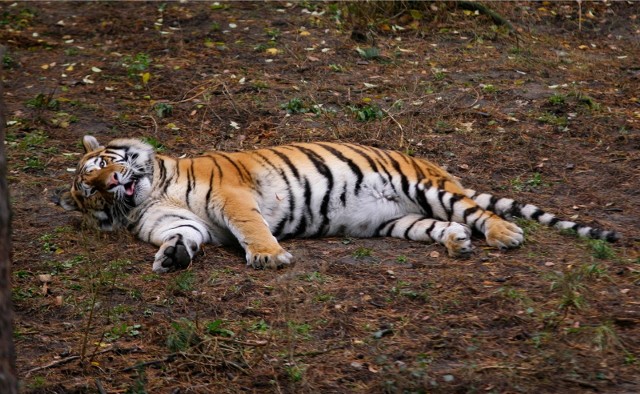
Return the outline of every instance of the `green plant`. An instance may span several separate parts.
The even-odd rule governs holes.
[[[324,283],[327,281],[327,277],[321,273],[317,271],[313,271],[313,272],[307,274],[303,276],[303,279],[308,282],[313,282]]]
[[[40,159],[39,157],[28,157],[24,159],[25,163],[24,167],[22,168],[25,170],[29,170],[38,171],[43,170],[46,166]]]
[[[131,57],[130,55],[123,57],[121,64],[126,70],[129,77],[135,77],[139,75],[144,71],[148,69],[152,61],[151,57],[144,53],[139,53]]]
[[[437,133],[442,133],[446,134],[451,133],[455,131],[455,127],[451,125],[451,124],[447,122],[442,120],[438,120],[436,123],[434,130]]]
[[[290,365],[285,367],[285,372],[286,370],[287,375],[292,382],[299,382],[303,379],[304,375],[305,369],[296,365]]]
[[[593,257],[597,259],[611,259],[615,257],[615,252],[608,242],[604,240],[596,239],[598,240],[587,240],[588,245],[591,250]]]
[[[211,335],[226,337],[231,337],[236,336],[234,332],[228,329],[222,327],[224,323],[220,318],[212,322],[208,322],[205,326],[206,332]]]
[[[156,103],[153,108],[158,116],[158,117],[163,118],[171,116],[173,112],[173,106],[167,103]]]
[[[165,146],[159,141],[155,138],[151,136],[147,136],[142,138],[142,140],[152,146],[156,152],[162,152],[166,150]]]
[[[275,28],[266,28],[265,31],[266,35],[269,37],[271,41],[275,41],[280,37],[281,33],[279,29]]]
[[[559,116],[548,112],[538,117],[537,120],[543,123],[545,123],[556,126],[559,128],[563,128],[567,126],[568,125],[568,121],[567,117],[563,116]]]
[[[353,252],[353,256],[356,258],[360,258],[369,257],[372,255],[372,250],[368,248],[364,247],[359,247]]]
[[[142,326],[138,324],[129,325],[125,323],[120,323],[122,324],[117,324],[113,326],[111,330],[105,333],[104,336],[105,340],[112,342],[120,338],[125,336],[134,337],[140,335],[140,330]]]
[[[268,324],[262,319],[257,322],[251,325],[249,329],[251,331],[266,332],[270,328]]]
[[[202,342],[196,331],[196,327],[194,323],[186,319],[182,319],[171,323],[171,331],[168,333],[166,342],[168,349],[174,352],[184,351]]]
[[[42,93],[38,93],[34,98],[30,99],[25,103],[27,107],[38,109],[59,110],[60,104],[59,100],[53,98],[53,93],[48,95]]]
[[[493,94],[491,93],[495,93],[498,91],[496,87],[494,85],[490,84],[484,84],[486,85],[481,85],[482,87],[483,92]]]
[[[196,278],[192,271],[183,271],[176,276],[173,280],[173,283],[169,286],[170,290],[182,292],[188,292],[193,290],[194,283]]]
[[[566,96],[562,94],[556,93],[551,96],[550,96],[548,100],[549,104],[550,104],[554,106],[559,106],[564,105],[566,100]]]
[[[366,60],[370,60],[379,59],[380,57],[380,52],[378,48],[372,47],[364,48],[357,47],[356,50],[359,55],[364,59]]]
[[[342,65],[336,64],[330,64],[329,67],[331,70],[331,71],[335,72],[340,73],[345,71],[345,69]]]
[[[307,323],[299,323],[291,321],[289,321],[287,325],[290,330],[295,334],[305,339],[309,339],[312,337],[310,336],[311,326]]]
[[[351,112],[355,114],[357,120],[363,122],[367,122],[382,119],[386,116],[380,107],[376,105],[370,105],[368,104],[363,106],[352,106],[348,107]]]

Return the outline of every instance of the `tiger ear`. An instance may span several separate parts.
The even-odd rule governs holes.
[[[95,137],[89,135],[85,135],[83,138],[82,142],[85,150],[85,154],[96,150],[102,147]]]
[[[72,196],[70,192],[64,192],[60,197],[58,202],[61,207],[68,211],[76,211],[80,210],[75,199]]]

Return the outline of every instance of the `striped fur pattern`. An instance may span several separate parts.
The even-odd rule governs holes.
[[[63,194],[59,203],[67,210],[79,210],[105,231],[123,226],[143,240],[159,246],[153,266],[155,273],[187,267],[206,242],[217,245],[240,244],[246,253],[247,264],[256,268],[284,266],[292,261],[292,256],[280,246],[277,240],[294,237],[346,236],[363,237],[387,236],[443,244],[451,256],[463,256],[472,252],[471,231],[483,234],[488,244],[501,249],[517,247],[523,243],[523,231],[507,218],[522,217],[561,229],[572,229],[582,236],[615,241],[617,234],[557,218],[530,204],[522,205],[510,199],[500,198],[466,189],[446,171],[427,160],[411,157],[399,152],[358,145],[323,142],[301,143],[237,153],[210,152],[194,158],[176,158],[155,154],[151,146],[137,139],[116,139],[102,147],[94,137],[86,136],[83,141],[86,153],[80,162],[70,191]]]

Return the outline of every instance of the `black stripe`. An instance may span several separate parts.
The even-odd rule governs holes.
[[[374,160],[362,150],[360,146],[351,144],[344,144],[343,146],[351,150],[363,158],[367,161],[370,167],[374,172],[378,172],[378,170],[377,165],[376,165]]]
[[[412,224],[407,227],[404,233],[403,237],[406,239],[410,239],[409,237],[409,233],[414,226],[419,222],[425,218],[417,218]]]
[[[463,220],[466,224],[467,220],[468,216],[469,216],[475,213],[482,208],[476,205],[468,208],[464,210],[463,215]]]
[[[430,233],[432,232],[435,227],[436,223],[435,219],[434,221],[433,219],[432,222],[430,226],[426,229],[425,234],[427,234],[433,241],[434,239]]]
[[[289,158],[289,157],[285,155],[285,154],[274,148],[266,149],[279,157],[285,163],[296,179],[300,182],[301,178],[299,173],[296,167]]]
[[[491,194],[489,204],[485,209],[489,211],[493,212],[495,208],[495,204],[497,203],[499,199],[492,195]]]
[[[418,203],[422,209],[425,216],[429,218],[433,218],[433,211],[432,207],[429,203],[426,195],[430,187],[425,187],[424,191],[421,191],[418,187],[419,184],[415,184],[416,199]]]
[[[251,178],[247,171],[247,178],[245,178],[245,173],[244,175],[243,171],[238,164],[238,161],[234,160],[227,155],[228,154],[218,152],[217,155],[225,159],[231,164],[232,164],[238,173],[241,179],[245,182],[249,181]]]
[[[351,159],[344,156],[340,151],[329,145],[321,143],[316,143],[339,159],[347,164],[350,168],[352,172],[356,175],[355,194],[358,195],[363,181],[364,176],[361,170]]]
[[[322,222],[319,227],[316,236],[320,236],[324,234],[329,221],[328,214],[328,210],[330,199],[334,186],[334,182],[333,175],[329,167],[324,162],[322,157],[317,153],[312,150],[302,146],[295,146],[298,150],[307,156],[320,174],[327,180],[327,188],[322,200],[320,211],[322,218]]]
[[[195,188],[195,177],[193,173],[194,169],[194,161],[191,159],[187,159],[190,161],[190,165],[188,169],[187,170],[187,184],[186,199],[186,203],[187,207],[191,210],[190,199],[190,194],[192,190],[192,184]],[[192,178],[193,178],[193,182],[192,182]]]
[[[381,233],[383,229],[391,223],[396,221],[400,219],[398,218],[395,218],[385,221],[378,226],[375,233],[376,234],[379,236],[383,235]]]
[[[531,215],[531,219],[537,221],[539,221],[540,216],[541,216],[546,212],[542,211],[544,210],[538,209]]]

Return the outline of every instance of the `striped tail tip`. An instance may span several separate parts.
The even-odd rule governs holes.
[[[572,230],[576,232],[579,236],[587,238],[604,240],[608,242],[615,242],[622,238],[620,234],[614,231],[608,230],[604,230],[569,221],[559,221],[552,226],[561,230]]]

